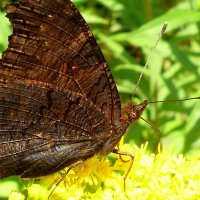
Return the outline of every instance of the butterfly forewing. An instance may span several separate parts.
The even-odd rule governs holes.
[[[70,90],[80,94],[89,99],[104,112],[108,120],[113,124],[119,121],[120,105],[118,93],[111,74],[108,68],[102,53],[86,23],[78,11],[70,1],[54,0],[43,0],[39,1],[35,0],[23,0],[20,5],[7,5],[8,16],[14,28],[14,34],[10,37],[9,48],[3,55],[3,63],[4,73],[8,73],[14,76],[12,79],[17,79],[34,80],[52,84],[54,88],[57,86],[61,91]]]

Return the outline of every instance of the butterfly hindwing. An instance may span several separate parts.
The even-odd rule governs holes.
[[[1,84],[0,97],[0,157],[0,177],[2,178],[11,175],[20,175],[24,177],[35,177],[45,175],[57,171],[65,166],[67,166],[80,159],[85,159],[95,154],[100,148],[104,140],[108,130],[110,130],[110,125],[106,122],[104,117],[100,110],[95,108],[91,102],[69,91],[64,94],[58,91],[54,91],[49,88],[43,87],[37,83],[30,85],[18,82],[14,85],[9,83],[5,84]],[[40,98],[36,98],[39,94]]]

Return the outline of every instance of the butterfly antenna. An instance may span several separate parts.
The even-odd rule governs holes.
[[[192,98],[188,98],[176,100],[166,100],[152,101],[148,101],[148,103],[165,103],[178,102],[186,101],[191,100],[199,100],[200,98],[200,97],[190,97]]]
[[[132,95],[132,100],[138,87],[141,81],[141,77],[142,78],[144,73],[146,69],[149,64],[150,61],[153,54],[153,52],[161,38],[163,37],[163,35],[165,32],[167,28],[168,24],[168,22],[165,22],[163,25],[159,35],[153,47],[151,48],[150,53],[145,64],[145,66],[144,66],[142,71],[137,82],[133,92]]]
[[[142,117],[139,118],[141,119],[152,127],[159,133],[160,133],[160,132],[159,128],[149,121],[148,121]]]

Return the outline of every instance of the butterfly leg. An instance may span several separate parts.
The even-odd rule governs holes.
[[[123,159],[122,154],[118,154],[121,161],[125,163],[129,162],[131,160],[127,160]],[[119,147],[119,143],[117,146],[118,150],[121,149]]]
[[[126,180],[129,173],[132,167],[134,160],[134,155],[130,153],[119,151],[121,150],[116,149],[115,148],[112,152],[119,155],[120,157],[120,160],[121,158],[123,162],[124,161],[121,157],[122,156],[129,156],[130,158],[130,163],[129,167],[124,176],[124,191],[126,191]]]
[[[76,162],[71,165],[70,166],[67,170],[61,177],[60,179],[59,177],[59,179],[53,187],[48,197],[48,200],[50,199],[50,197],[53,193],[58,185],[60,184],[70,171],[70,170],[83,162],[84,162],[84,160],[80,160]]]

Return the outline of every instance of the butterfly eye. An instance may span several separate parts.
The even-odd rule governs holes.
[[[134,112],[132,112],[131,115],[132,120],[135,120],[137,116],[138,115]]]

